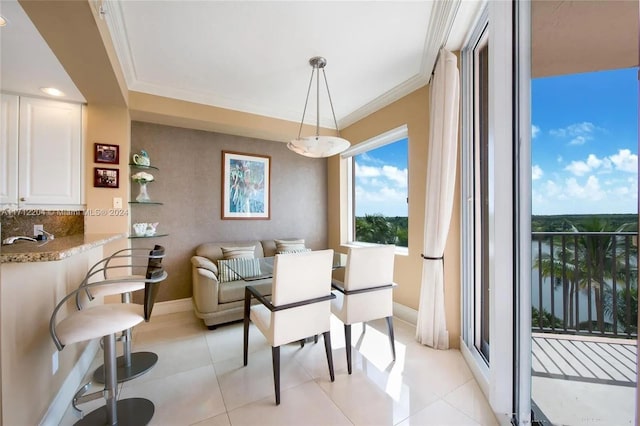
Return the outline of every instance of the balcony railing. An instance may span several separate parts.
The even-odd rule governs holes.
[[[637,336],[638,276],[638,263],[637,232],[532,232],[532,331],[566,334],[593,334],[605,336],[630,338]]]

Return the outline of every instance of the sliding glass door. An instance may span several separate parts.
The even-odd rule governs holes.
[[[530,420],[530,329],[527,317],[522,323],[523,312],[529,314],[530,258],[530,197],[529,122],[529,25],[528,20],[529,4],[518,2],[488,2],[461,52],[462,60],[463,115],[462,126],[462,180],[463,214],[462,223],[463,353],[501,423],[509,421],[524,423]]]

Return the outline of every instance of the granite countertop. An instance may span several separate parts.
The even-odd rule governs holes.
[[[18,241],[10,245],[2,245],[0,248],[0,263],[19,263],[34,262],[55,261],[64,259],[118,239],[126,237],[127,233],[104,233],[102,234],[81,234],[63,237],[58,237],[52,240],[34,242],[28,241]]]

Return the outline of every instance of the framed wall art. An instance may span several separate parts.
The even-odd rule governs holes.
[[[117,145],[104,144],[100,143],[94,143],[94,162],[99,163],[119,164],[119,146]]]
[[[94,167],[94,187],[117,188],[119,187],[119,170],[117,169]]]
[[[234,152],[222,151],[222,219],[270,219],[270,157],[266,156]]]

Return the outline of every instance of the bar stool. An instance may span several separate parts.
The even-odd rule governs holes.
[[[144,321],[149,321],[160,283],[168,276],[157,259],[150,258],[145,276],[143,280],[145,286],[144,305],[130,304],[106,304],[86,308],[72,312],[58,323],[56,317],[62,308],[66,306],[68,301],[84,291],[124,282],[139,282],[140,278],[106,280],[84,284],[65,296],[55,307],[50,320],[50,334],[59,352],[67,345],[100,337],[104,346],[105,386],[103,390],[81,397],[80,403],[104,397],[107,405],[94,410],[75,424],[84,425],[106,424],[113,425],[143,425],[149,423],[154,414],[155,408],[152,402],[143,398],[130,398],[118,401],[118,394],[116,374],[116,350],[115,345],[116,333],[134,326]]]
[[[108,272],[117,269],[128,268],[137,269],[144,266],[135,264],[135,259],[157,259],[159,265],[164,257],[164,249],[160,250],[161,246],[157,245],[153,249],[145,248],[128,248],[117,251],[110,256],[101,260],[92,266],[81,285],[85,287],[91,277],[101,272],[105,280],[124,280],[107,286],[99,286],[90,290],[86,289],[85,293],[91,301],[96,297],[101,297],[120,294],[122,303],[131,303],[131,293],[145,288],[144,275],[135,275],[110,277]],[[149,371],[158,361],[157,354],[145,351],[137,352],[132,352],[132,331],[129,327],[116,339],[123,342],[123,355],[117,357],[117,382],[121,383],[137,377]],[[99,383],[105,383],[105,373],[104,364],[94,371],[93,380]],[[117,259],[124,259],[131,260],[130,264],[112,265],[111,262]],[[76,305],[80,310],[80,292],[76,296]],[[135,281],[127,281],[131,279]]]

